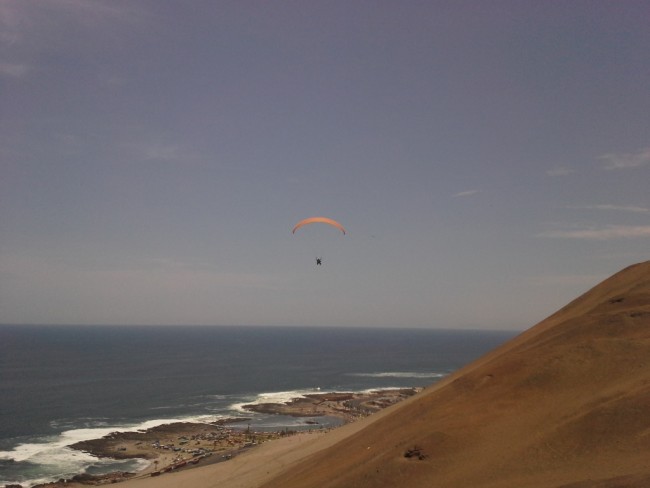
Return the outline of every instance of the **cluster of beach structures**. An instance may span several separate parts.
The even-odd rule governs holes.
[[[145,469],[136,473],[119,471],[101,475],[80,474],[71,478],[38,485],[33,488],[52,488],[110,484],[131,479],[160,476],[165,474],[198,466],[227,461],[247,450],[266,442],[297,434],[297,430],[284,429],[275,431],[262,431],[250,429],[249,418],[220,419],[211,423],[175,422],[140,431],[114,432],[102,438],[79,442],[69,447],[91,454],[99,458],[130,459],[139,458],[149,460],[151,464]],[[330,430],[318,422],[317,417],[339,417],[345,423],[350,423],[396,403],[417,393],[422,388],[405,388],[359,392],[341,392],[315,393],[293,399],[285,403],[268,403],[244,405],[244,409],[252,412],[307,418],[300,434]],[[23,488],[17,484],[7,486],[11,488]]]

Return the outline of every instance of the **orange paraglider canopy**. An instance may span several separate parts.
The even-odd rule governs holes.
[[[327,224],[333,226],[337,228],[345,235],[346,231],[344,227],[338,222],[332,219],[325,217],[312,217],[299,221],[295,226],[292,231],[293,234],[298,229],[303,226],[314,223],[322,223]]]

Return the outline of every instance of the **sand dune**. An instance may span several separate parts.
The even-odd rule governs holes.
[[[484,487],[525,487],[650,486],[650,293],[650,261],[623,270],[518,337],[420,394],[382,413],[362,430],[315,454],[263,485],[267,487]],[[405,453],[415,448],[420,455],[405,457]]]
[[[292,446],[273,442],[231,462],[180,473],[169,486],[266,488],[457,487],[487,488],[508,487],[650,487],[650,282],[650,261],[627,268],[616,274],[526,332],[421,393],[368,418]],[[171,481],[161,480],[140,480],[148,486],[160,487]]]

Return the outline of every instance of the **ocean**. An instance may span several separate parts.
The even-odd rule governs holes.
[[[100,459],[65,447],[77,441],[97,438],[117,430],[136,430],[176,421],[208,421],[236,417],[251,418],[244,425],[258,430],[313,429],[312,419],[327,427],[335,426],[341,420],[298,418],[252,413],[241,409],[244,404],[286,400],[311,392],[344,391],[427,386],[513,337],[516,332],[423,329],[153,326],[48,326],[0,325],[0,486],[17,482],[27,487],[81,473],[100,474],[118,470],[137,470],[146,466],[146,461]]]

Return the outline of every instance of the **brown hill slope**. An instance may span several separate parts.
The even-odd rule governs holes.
[[[606,280],[556,313],[508,343],[416,396],[383,412],[360,431],[309,457],[264,486],[289,488],[370,487],[471,487],[475,488],[518,487],[571,487],[650,486],[650,261],[627,268]]]

